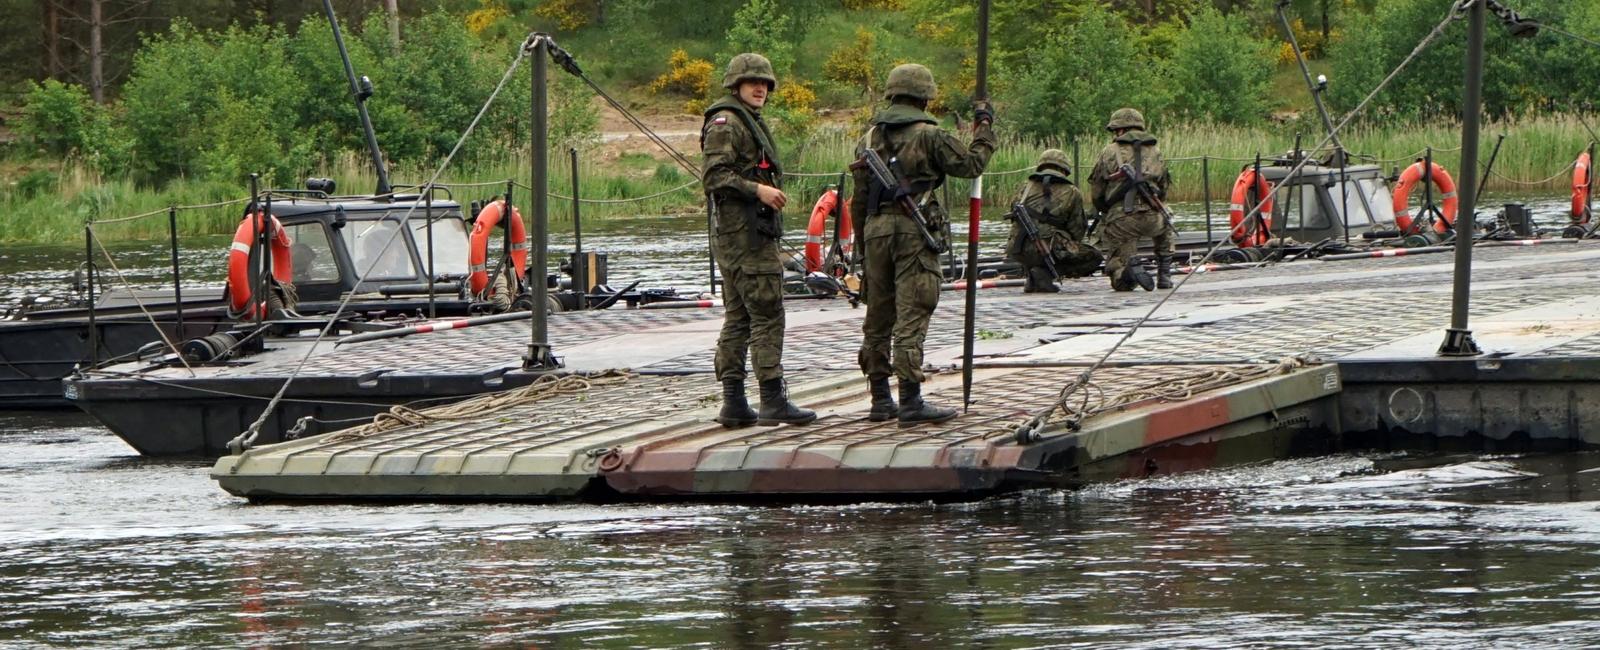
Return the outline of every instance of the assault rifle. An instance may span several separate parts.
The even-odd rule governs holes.
[[[1126,179],[1131,185],[1124,199],[1124,212],[1132,211],[1132,201],[1135,193],[1149,205],[1162,213],[1168,227],[1172,227],[1173,216],[1168,208],[1138,171],[1125,162],[1108,180],[1118,181]]]
[[[1037,224],[1024,204],[1019,202],[1014,204],[1010,215],[1019,226],[1022,242],[1032,242],[1042,257],[1044,266],[1050,273],[1052,278],[1056,278],[1060,275],[1057,271],[1053,259],[1053,253],[1050,246],[1044,242],[1040,235]]]
[[[910,217],[917,226],[925,244],[929,250],[937,254],[943,254],[947,249],[931,232],[926,218],[915,199],[909,181],[890,170],[890,165],[899,166],[898,158],[893,158],[888,165],[877,152],[870,148],[865,148],[860,158],[849,166],[853,170],[866,168],[881,188],[894,189],[894,199],[904,213]]]

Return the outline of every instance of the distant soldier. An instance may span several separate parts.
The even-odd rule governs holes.
[[[735,56],[730,62],[722,84],[730,93],[705,110],[702,134],[703,180],[715,224],[713,249],[723,280],[725,317],[715,356],[715,370],[723,385],[723,406],[716,421],[728,427],[810,423],[816,413],[796,407],[788,400],[781,362],[785,324],[782,290],[783,273],[777,241],[782,232],[781,212],[788,199],[781,189],[782,175],[779,152],[760,112],[777,82],[771,63],[761,55],[746,53]],[[760,386],[760,412],[750,409],[745,392],[747,348]]]
[[[1092,274],[1099,266],[1102,258],[1099,251],[1083,242],[1087,228],[1087,215],[1082,195],[1070,179],[1072,170],[1065,153],[1057,149],[1048,149],[1041,153],[1037,166],[1013,203],[1014,210],[1021,209],[1036,227],[1040,239],[1037,243],[1027,237],[1017,214],[1010,215],[1015,223],[1007,248],[1008,253],[1023,267],[1026,278],[1024,293],[1053,293],[1060,290],[1055,284],[1057,277],[1082,277]],[[1042,249],[1049,252],[1055,273],[1051,272]]]
[[[878,185],[870,171],[860,167],[854,171],[855,188],[851,207],[853,214],[866,215],[863,231],[865,250],[863,289],[867,310],[863,326],[864,339],[857,360],[871,383],[872,405],[868,420],[883,421],[896,417],[902,428],[925,422],[942,422],[956,417],[957,411],[925,404],[921,396],[923,349],[930,318],[938,303],[943,276],[937,254],[929,248],[915,219],[894,202],[895,188]],[[938,122],[925,109],[938,92],[930,70],[919,64],[904,64],[893,69],[887,79],[885,97],[891,104],[874,115],[858,144],[858,156],[869,147],[889,162],[898,179],[908,182],[913,199],[921,205],[930,231],[941,239],[947,215],[934,196],[948,175],[972,179],[982,173],[996,147],[990,105],[980,101],[975,107],[973,141],[968,145],[938,127]],[[899,405],[890,394],[888,379],[891,373],[899,378]]]
[[[1102,150],[1090,176],[1091,194],[1096,209],[1102,213],[1101,247],[1106,259],[1105,272],[1115,291],[1131,291],[1136,284],[1146,290],[1170,288],[1170,259],[1174,251],[1175,232],[1162,211],[1142,198],[1133,185],[1141,181],[1159,198],[1164,198],[1170,179],[1155,137],[1144,130],[1146,125],[1140,112],[1131,108],[1122,108],[1113,113],[1106,128],[1114,134],[1112,142]],[[1158,265],[1158,275],[1154,282],[1140,265],[1129,263],[1141,238],[1152,238]],[[1125,164],[1141,178],[1130,178],[1123,171]]]

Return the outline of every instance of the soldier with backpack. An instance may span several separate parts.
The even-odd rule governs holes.
[[[942,233],[948,215],[934,197],[947,176],[971,178],[981,175],[996,147],[992,111],[986,101],[975,102],[972,142],[966,143],[939,127],[938,121],[927,113],[927,103],[936,97],[937,89],[931,72],[920,64],[903,64],[890,71],[883,97],[891,103],[875,114],[858,144],[858,157],[865,158],[868,148],[892,168],[893,183],[879,182],[865,166],[853,166],[855,185],[851,213],[867,216],[863,227],[865,254],[863,294],[867,306],[858,361],[871,386],[870,421],[897,419],[900,427],[947,421],[957,416],[957,411],[925,403],[922,398],[923,347],[932,314],[938,303],[943,277],[936,249],[949,244],[930,240],[933,233]],[[890,393],[889,376],[898,376],[899,404]],[[919,213],[928,223],[918,222]]]
[[[1131,291],[1136,285],[1146,290],[1171,288],[1170,264],[1176,233],[1163,211],[1143,198],[1135,186],[1142,183],[1157,198],[1164,197],[1170,182],[1170,177],[1154,136],[1146,132],[1143,115],[1134,108],[1122,108],[1113,113],[1107,125],[1114,138],[1101,152],[1090,176],[1091,195],[1095,208],[1103,214],[1100,227],[1101,248],[1106,258],[1105,272],[1115,291]],[[1141,237],[1153,240],[1157,264],[1157,277],[1153,280],[1141,265],[1130,263]],[[1124,172],[1125,167],[1134,171],[1132,175]]]

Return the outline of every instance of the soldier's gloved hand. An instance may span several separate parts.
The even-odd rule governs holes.
[[[787,200],[786,194],[777,188],[767,185],[758,184],[756,188],[757,197],[759,201],[776,211],[781,211],[786,204]]]
[[[994,117],[992,105],[986,100],[975,100],[973,104],[974,108],[974,124],[988,123],[992,124]]]

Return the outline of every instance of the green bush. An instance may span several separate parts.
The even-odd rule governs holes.
[[[29,82],[23,100],[22,116],[17,123],[17,133],[44,153],[55,157],[83,159],[98,171],[116,171],[126,162],[127,148],[121,133],[115,131],[110,110],[94,103],[83,87],[50,79],[40,83]]]
[[[1262,62],[1270,59],[1270,49],[1267,44],[1251,36],[1240,22],[1229,19],[1213,8],[1207,7],[1190,16],[1189,27],[1180,31],[1170,52],[1165,76],[1172,93],[1175,117],[1210,119],[1230,123],[1247,123],[1257,121],[1265,116],[1271,69]]]
[[[745,52],[759,53],[769,59],[780,77],[791,72],[794,64],[793,44],[795,35],[791,33],[792,18],[783,12],[776,0],[751,0],[734,13],[734,23],[725,36],[725,42],[728,50],[719,55],[717,64],[725,65],[734,55]]]
[[[24,100],[22,117],[17,124],[17,132],[44,152],[57,156],[65,156],[88,149],[93,136],[96,108],[88,93],[82,86],[65,84],[49,78],[42,84],[30,82]]]
[[[298,120],[304,105],[316,100],[308,93],[304,79],[286,55],[288,39],[280,30],[263,25],[247,29],[232,27],[220,33],[203,32],[180,20],[166,33],[151,38],[135,57],[133,72],[123,91],[123,123],[131,137],[135,156],[134,170],[148,180],[165,181],[176,175],[208,171],[233,176],[237,170],[228,160],[244,164],[267,158],[277,161],[273,168],[285,170],[303,166],[307,161],[290,159],[289,153],[308,149],[303,143],[311,137]],[[246,148],[260,148],[241,159],[218,151],[241,152]],[[273,137],[256,139],[269,132]]]
[[[50,170],[42,169],[36,169],[28,172],[18,179],[11,192],[16,199],[29,199],[53,191],[59,182],[59,176]]]
[[[1157,72],[1148,64],[1149,55],[1141,50],[1134,41],[1134,31],[1123,19],[1103,8],[1093,5],[1079,20],[1050,35],[1022,67],[1016,83],[1011,84],[1016,110],[1004,116],[1010,118],[1023,133],[1041,139],[1065,139],[1074,135],[1100,132],[1109,114],[1121,106],[1137,107],[1148,116],[1160,113],[1169,101],[1166,91],[1157,80]]]
[[[1486,60],[1483,98],[1485,109],[1491,117],[1503,117],[1528,109],[1570,108],[1592,101],[1600,87],[1593,71],[1594,48],[1548,33],[1529,39],[1516,38],[1492,18],[1486,36]],[[1329,96],[1332,110],[1337,114],[1350,110],[1382,80],[1446,14],[1450,6],[1427,0],[1393,0],[1379,4],[1360,29],[1352,29],[1329,50],[1332,68]],[[1399,121],[1459,116],[1462,102],[1465,25],[1458,19],[1376,98],[1365,119]],[[1593,33],[1600,28],[1600,10],[1594,3],[1559,0],[1521,0],[1515,8],[1526,17],[1581,33]]]

